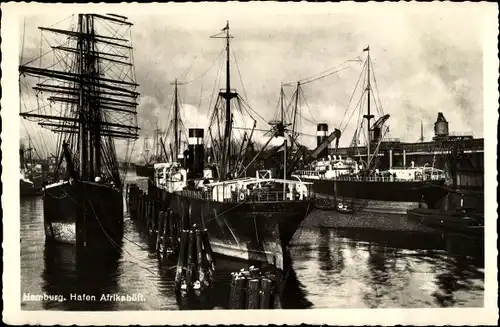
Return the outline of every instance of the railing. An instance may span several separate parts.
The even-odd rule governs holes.
[[[400,138],[385,138],[380,142],[385,143],[399,143],[401,142]]]
[[[471,138],[473,137],[473,133],[471,132],[453,132],[449,133],[450,136],[454,136],[467,137],[471,137]]]
[[[341,177],[333,178],[333,180],[344,181],[353,181],[376,182],[397,182],[399,183],[404,182],[427,181],[440,180],[444,180],[444,178],[439,179],[437,178],[427,178],[419,177],[412,179],[404,179],[392,177],[385,177],[371,176],[367,177],[355,176],[339,176]]]
[[[196,199],[220,202],[279,202],[288,201],[288,202],[304,200],[308,198],[304,196],[301,198],[300,194],[296,193],[293,194],[293,199],[290,192],[276,191],[256,191],[252,190],[249,195],[247,192],[231,192],[231,197],[225,197],[221,194],[218,199],[216,193],[215,200],[212,191],[184,190],[181,193],[181,195],[192,198]]]
[[[184,196],[196,199],[207,200],[213,200],[212,192],[208,191],[194,190],[184,190],[180,193]]]
[[[317,171],[309,170],[299,170],[295,172],[294,175],[301,176],[318,176],[321,174]]]
[[[423,178],[425,177],[419,177],[412,179],[406,179],[391,177],[367,176],[341,176],[329,178],[320,177],[320,175],[315,171],[301,171],[296,173],[299,176],[313,176],[318,177],[323,180],[342,181],[365,182],[406,182],[425,181],[440,180],[444,180],[444,178],[429,177]]]

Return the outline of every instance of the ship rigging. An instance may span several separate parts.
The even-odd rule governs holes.
[[[170,208],[181,216],[185,229],[194,223],[207,229],[213,251],[220,254],[247,260],[253,260],[275,265],[279,268],[283,268],[283,248],[287,246],[297,228],[312,208],[313,198],[309,192],[309,185],[300,181],[274,178],[267,170],[262,171],[255,164],[254,175],[248,172],[276,134],[276,129],[266,130],[271,134],[258,153],[253,155],[252,151],[254,143],[252,139],[257,121],[252,117],[251,112],[255,113],[242,97],[231,86],[230,71],[230,41],[231,37],[228,22],[220,33],[211,37],[225,40],[225,61],[226,83],[225,88],[219,90],[215,104],[209,115],[209,124],[206,137],[203,128],[189,128],[189,144],[184,163],[168,162],[155,165],[154,185],[150,185],[150,191],[162,199],[166,199]],[[244,121],[244,113],[250,114],[253,125],[249,136],[245,131],[240,139],[236,137],[235,122]],[[204,139],[210,144],[210,153],[214,158],[214,165],[205,166]]]
[[[119,170],[114,139],[136,139],[138,130],[136,114],[138,93],[133,63],[133,48],[127,36],[131,31],[132,24],[126,18],[112,15],[90,14],[78,14],[76,23],[71,18],[76,29],[66,29],[51,27],[40,27],[42,35],[49,33],[52,37],[44,37],[50,49],[39,57],[19,66],[20,77],[30,84],[37,100],[37,107],[20,112],[20,116],[58,135],[56,144],[57,166],[51,183],[44,187],[44,215],[47,238],[89,247],[102,240],[116,244],[121,238],[123,225],[122,180]],[[60,181],[58,174],[64,166],[67,175]],[[38,61],[38,67],[34,65]]]

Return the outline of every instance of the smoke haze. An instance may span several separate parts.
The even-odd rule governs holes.
[[[179,86],[182,117],[187,127],[207,127],[209,108],[215,104],[213,92],[225,86],[223,40],[208,37],[221,31],[228,19],[234,36],[232,40],[231,84],[259,115],[269,122],[275,116],[281,83],[301,80],[342,64],[348,59],[365,58],[362,50],[369,44],[380,99],[384,113],[389,113],[390,136],[409,142],[416,142],[420,137],[420,122],[423,122],[425,141],[433,137],[433,125],[439,112],[443,112],[450,124],[450,132],[471,132],[476,137],[483,137],[483,104],[482,17],[472,10],[454,9],[412,11],[391,9],[350,11],[340,13],[331,11],[309,9],[306,13],[286,10],[250,11],[184,11],[182,15],[169,11],[166,4],[164,12],[153,15],[126,15],[134,25],[132,31],[136,75],[141,95],[138,108],[138,122],[142,134],[134,147],[133,160],[139,160],[144,136],[151,137],[156,126],[165,131],[170,123],[175,79],[188,84]],[[302,86],[308,104],[302,106],[302,115],[312,122],[301,120],[302,133],[315,134],[315,123],[327,122],[331,131],[349,118],[352,110],[345,111],[362,67],[361,63],[353,61],[347,64],[348,68],[338,73]],[[23,61],[37,55],[40,42],[37,26],[50,26],[64,17],[26,16]],[[340,141],[341,146],[349,145],[357,123],[358,113],[354,114]],[[305,136],[300,140],[309,147],[315,144],[315,138]],[[264,121],[256,117],[259,128],[268,129]],[[119,153],[123,158],[125,150],[124,142],[120,142]],[[294,87],[284,87],[289,98],[294,91]],[[266,138],[260,132],[256,139],[262,141]]]

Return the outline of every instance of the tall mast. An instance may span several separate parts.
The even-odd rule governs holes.
[[[83,14],[78,14],[78,28],[79,34],[78,38],[79,66],[79,108],[79,118],[80,122],[79,137],[79,146],[80,154],[79,152],[80,166],[80,178],[83,180],[87,180],[88,176],[87,171],[87,164],[88,160],[87,155],[87,138],[86,117],[83,99],[84,93],[84,83],[83,79],[84,73],[84,56],[83,51],[84,41]]]
[[[94,157],[95,159],[95,173],[101,176],[101,110],[100,108],[101,106],[99,98],[96,84],[92,83],[94,91],[94,95],[96,95],[93,100],[92,98],[93,104],[94,119],[93,123],[94,131],[94,145],[93,150],[95,153]],[[89,55],[91,59],[92,77],[92,82],[94,82],[96,77],[100,76],[99,64],[95,55],[97,48],[95,42],[95,35],[94,16],[90,15],[87,16],[90,21],[90,27],[91,35],[90,40]]]
[[[226,102],[225,111],[225,124],[223,144],[221,159],[220,164],[220,176],[223,181],[226,177],[228,171],[229,173],[230,145],[232,118],[230,102],[233,97],[237,96],[237,92],[231,92],[230,83],[230,38],[233,38],[230,34],[229,27],[229,22],[227,22],[226,27],[223,28],[222,31],[225,35],[220,37],[220,33],[215,35],[211,36],[211,38],[224,38],[226,41],[226,90],[219,93],[219,96],[224,98]]]
[[[374,117],[371,113],[371,105],[370,107],[371,99],[371,92],[370,71],[370,51],[369,46],[363,50],[368,52],[367,61],[367,89],[366,87],[367,95],[367,114],[363,117],[367,119],[367,153],[367,163],[371,162],[370,161],[370,147],[371,143],[370,124],[372,118],[374,118]],[[369,167],[366,168],[369,169]]]
[[[92,95],[86,97],[84,100],[84,105],[86,109],[87,113],[86,119],[90,128],[86,129],[88,134],[87,139],[88,143],[87,146],[89,157],[89,166],[88,179],[93,181],[95,177],[95,148],[94,144],[95,130],[95,108],[91,102]],[[88,15],[84,15],[85,25],[84,37],[85,47],[83,51],[85,67],[84,73],[85,85],[84,89],[88,92],[92,92],[93,87],[89,85],[92,80],[91,72],[92,62],[92,58],[90,57],[91,45],[91,35],[90,18]]]
[[[280,110],[281,118],[281,124],[284,124],[284,95],[283,84],[281,85],[280,96],[280,102],[281,106]]]
[[[156,122],[156,127],[154,131],[154,138],[153,142],[154,152],[153,156],[154,160],[159,161],[161,151],[160,150],[160,142],[159,140],[160,130],[158,127],[158,122]]]
[[[175,96],[174,103],[174,139],[175,143],[174,148],[174,155],[175,157],[171,159],[173,161],[177,160],[180,145],[179,142],[178,115],[179,108],[178,103],[178,83],[176,78],[175,83],[175,87],[174,98]]]
[[[293,120],[292,127],[292,137],[295,141],[295,137],[296,119],[298,111],[299,97],[300,86],[300,82],[297,82],[296,96],[295,100],[295,104]],[[293,144],[292,145],[293,147]]]
[[[230,40],[229,27],[229,23],[228,21],[225,29],[226,35],[226,79],[226,103],[225,120],[226,118],[225,127],[226,159],[224,165],[224,171],[227,172],[225,168],[229,165],[230,151],[230,147],[231,125],[231,110],[230,101],[231,97],[230,80],[230,45],[229,38]]]
[[[146,136],[145,135],[143,148],[145,163],[148,164],[149,162],[149,145],[148,147],[149,142],[149,138]]]
[[[138,129],[136,116],[137,98],[139,94],[135,90],[136,86],[131,43],[113,28],[101,27],[94,23],[96,19],[114,25],[127,26],[127,32],[132,24],[123,17],[93,14],[78,14],[76,30],[40,27],[41,31],[67,37],[62,45],[57,38],[46,41],[53,51],[53,59],[57,59],[54,51],[61,51],[69,58],[74,56],[74,60],[57,60],[58,62],[46,68],[23,65],[18,66],[20,75],[27,76],[44,77],[44,81],[33,86],[32,90],[42,95],[43,100],[67,106],[71,106],[71,110],[50,114],[43,113],[19,112],[22,118],[34,118],[38,120],[38,125],[61,135],[63,142],[70,146],[65,151],[78,151],[78,178],[82,180],[92,180],[96,175],[107,174],[119,183],[116,154],[113,141],[114,138],[138,138]],[[77,135],[77,144],[73,144],[73,134]],[[105,170],[101,171],[101,166],[105,166]],[[99,48],[98,43],[105,45]],[[107,64],[101,66],[102,61]]]

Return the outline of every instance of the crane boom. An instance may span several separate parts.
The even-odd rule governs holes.
[[[375,128],[379,128],[391,117],[389,116],[391,115],[387,114],[378,119],[373,125],[370,130],[374,130]]]
[[[341,135],[341,131],[337,129],[333,129],[335,130],[328,136],[328,138],[323,141],[308,157],[306,161],[310,162],[309,161],[317,159],[317,157],[329,144],[335,140],[336,140],[336,144],[335,148],[337,151],[339,139]]]

